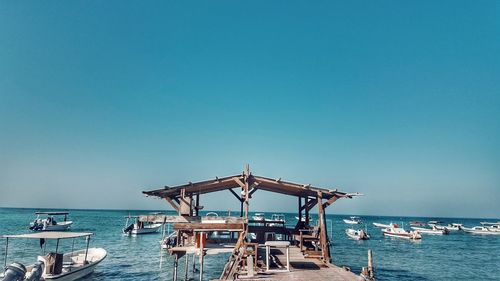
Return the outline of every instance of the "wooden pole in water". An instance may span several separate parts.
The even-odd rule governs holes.
[[[203,236],[204,238],[204,232],[201,232],[200,235],[200,270],[199,280],[202,281],[203,279],[204,260],[204,241]]]
[[[373,270],[373,260],[372,251],[370,248],[368,251],[368,273],[370,278],[373,278],[374,277]]]
[[[177,281],[177,276],[178,260],[178,255],[177,253],[175,254],[174,263],[173,279],[173,281]]]
[[[186,252],[185,259],[185,273],[184,280],[187,281],[188,279],[188,255]]]
[[[196,272],[196,256],[194,252],[193,255],[193,260],[192,271],[193,273]]]
[[[5,255],[4,266],[5,268],[7,263],[7,259],[8,247],[9,239],[7,236],[6,240]]]

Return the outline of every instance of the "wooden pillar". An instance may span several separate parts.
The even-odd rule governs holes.
[[[204,234],[204,232],[200,232],[199,235],[201,235],[200,238],[200,271],[199,280],[202,281],[203,279],[204,261],[204,239],[202,238]]]
[[[197,254],[193,253],[193,261],[192,261],[193,263],[192,268],[192,272],[195,273],[196,271],[196,255]]]
[[[318,215],[320,231],[320,240],[322,252],[323,260],[325,262],[330,262],[330,258],[329,247],[327,241],[326,229],[325,224],[325,216],[322,201],[322,192],[318,191],[317,195],[318,211]]]
[[[310,221],[309,220],[310,215],[309,214],[309,206],[308,208],[309,202],[309,196],[306,196],[305,199],[305,224],[308,225],[309,225]]]
[[[298,213],[299,221],[301,220],[302,216],[302,197],[300,196],[298,196]]]
[[[175,254],[174,263],[173,277],[173,281],[177,281],[177,277],[178,261],[178,254]]]
[[[196,200],[195,215],[198,216],[199,216],[199,209],[200,203],[199,205],[200,201],[199,203],[200,198],[200,194],[198,192],[196,195]]]
[[[188,279],[188,256],[189,256],[186,252],[185,259],[185,271],[184,280],[187,281]]]

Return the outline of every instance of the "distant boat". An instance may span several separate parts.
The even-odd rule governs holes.
[[[353,239],[358,240],[366,240],[370,239],[370,238],[369,234],[364,231],[366,230],[357,230],[350,228],[345,230],[347,236],[348,236]]]
[[[251,218],[255,221],[265,221],[265,214],[263,213],[255,213],[255,215]]]
[[[351,216],[350,219],[343,219],[344,223],[349,224],[360,224],[361,222],[360,218],[356,216]]]
[[[414,230],[420,232],[418,233],[426,234],[441,235],[445,235],[449,234],[449,232],[446,228],[442,229],[433,228],[429,229],[430,228],[414,227],[410,227]]]
[[[378,223],[374,222],[373,225],[378,228],[398,228],[398,225],[393,223],[387,224]]]
[[[391,228],[386,228],[382,230],[384,236],[394,237],[413,240],[418,240],[422,238],[418,231],[407,231],[401,228],[393,227],[389,227]]]
[[[475,234],[479,234],[496,235],[500,235],[500,231],[492,230],[491,231],[488,227],[480,226],[476,226],[471,228],[462,227],[462,230],[465,232]]]
[[[73,223],[72,221],[68,221],[67,218],[70,212],[34,212],[38,216],[34,221],[30,223],[29,229],[33,231],[64,231],[69,229]],[[57,221],[56,218],[58,216],[64,216],[64,219],[61,221]],[[39,215],[46,215],[47,217],[42,219]]]
[[[306,217],[305,215],[301,215],[303,216],[300,218],[297,216],[295,216],[296,221],[297,220],[301,220],[300,221],[304,222],[306,221]],[[312,221],[312,217],[310,215],[309,217],[309,221]]]
[[[490,231],[499,232],[500,232],[500,224],[494,224],[494,225],[487,227]]]
[[[137,235],[148,234],[157,233],[163,224],[161,223],[152,223],[144,222],[139,220],[140,216],[127,216],[126,219],[125,228],[122,230],[125,235]],[[135,219],[134,223],[130,224],[129,223],[130,218],[131,219]]]
[[[422,227],[426,226],[426,223],[425,222],[417,221],[412,221],[408,224],[410,224],[410,226],[417,227]]]
[[[463,224],[453,223],[446,225],[447,226],[437,224],[438,222],[436,223],[429,223],[427,224],[433,228],[440,230],[457,231],[461,230]]]

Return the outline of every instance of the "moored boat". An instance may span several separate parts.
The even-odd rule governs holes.
[[[350,228],[345,230],[347,236],[353,239],[358,240],[366,240],[370,239],[370,237],[368,233],[364,230],[357,230]]]
[[[463,227],[462,226],[462,230],[467,233],[477,234],[496,235],[500,235],[500,231],[491,230],[487,227],[483,226],[476,226],[471,228]]]
[[[425,222],[417,221],[412,221],[408,224],[410,224],[410,226],[418,227],[422,227],[426,226],[426,223]]]
[[[442,229],[437,229],[436,227],[430,228],[432,229],[420,227],[414,227],[412,226],[411,228],[416,231],[423,234],[443,235],[445,235],[449,234],[449,232],[446,228]]]
[[[356,216],[351,216],[350,219],[343,219],[344,223],[349,224],[360,224],[361,222],[360,218]]]
[[[33,231],[64,231],[69,229],[73,223],[67,219],[70,212],[50,212],[42,211],[40,212],[35,212],[36,218],[30,225],[29,229]],[[63,216],[62,221],[57,221],[55,217]],[[41,218],[41,215],[46,215],[46,218]]]
[[[126,219],[125,228],[122,230],[125,235],[136,235],[147,234],[158,233],[158,231],[161,227],[164,224],[160,223],[153,223],[145,222],[140,220],[140,216],[127,216]],[[130,224],[129,223],[130,219],[135,219],[134,223]]]
[[[7,252],[9,239],[17,238],[36,239],[40,239],[40,244],[45,243],[45,239],[57,240],[56,248],[54,252],[50,252],[42,256],[38,256],[37,262],[29,266],[25,266],[21,263],[15,262],[5,267],[5,272],[0,275],[0,280],[14,280],[37,281],[42,280],[73,281],[87,276],[93,272],[95,268],[107,255],[106,249],[98,248],[89,248],[89,244],[91,233],[59,232],[39,232],[30,234],[8,235],[1,236],[7,239],[5,256],[6,256],[5,264],[7,264]],[[60,240],[80,238],[86,237],[87,245],[86,249],[79,250],[66,253],[58,253]]]
[[[398,228],[398,225],[394,223],[386,224],[378,223],[374,222],[373,225],[378,228]]]
[[[389,227],[391,228],[386,228],[382,230],[384,236],[394,237],[413,240],[418,240],[422,238],[418,231],[407,231],[402,228]]]

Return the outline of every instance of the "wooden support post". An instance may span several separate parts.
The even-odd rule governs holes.
[[[192,261],[193,263],[192,268],[192,272],[195,273],[196,271],[196,255],[197,254],[193,253],[193,261]]]
[[[204,261],[204,240],[202,237],[204,236],[204,232],[200,232],[199,235],[201,235],[200,238],[200,270],[199,281],[202,281],[203,279]]]
[[[189,256],[186,252],[185,259],[185,271],[184,280],[187,281],[188,279],[188,256]]]
[[[320,240],[323,259],[324,262],[330,262],[329,246],[328,246],[326,233],[326,229],[324,221],[325,216],[322,201],[322,192],[318,191],[317,195],[318,207],[318,216],[319,222],[320,236]]]
[[[174,263],[173,279],[173,281],[177,281],[177,277],[178,261],[178,254],[175,254]]]
[[[298,212],[299,222],[302,218],[302,197],[300,196],[298,196]]]
[[[240,204],[241,204],[240,213],[240,217],[243,217],[243,211],[244,205],[244,201],[241,201]]]
[[[164,199],[178,212],[179,212],[179,208],[175,202],[169,197],[165,197]]]
[[[306,205],[305,212],[305,225],[309,225],[310,221],[309,220],[309,208],[308,206],[310,202],[308,198],[308,197],[309,196],[305,197],[305,207]]]
[[[200,201],[199,203],[200,198],[200,194],[198,193],[196,193],[196,205],[195,210],[196,208],[195,212],[196,216],[199,216],[199,211],[200,203],[199,205]]]

